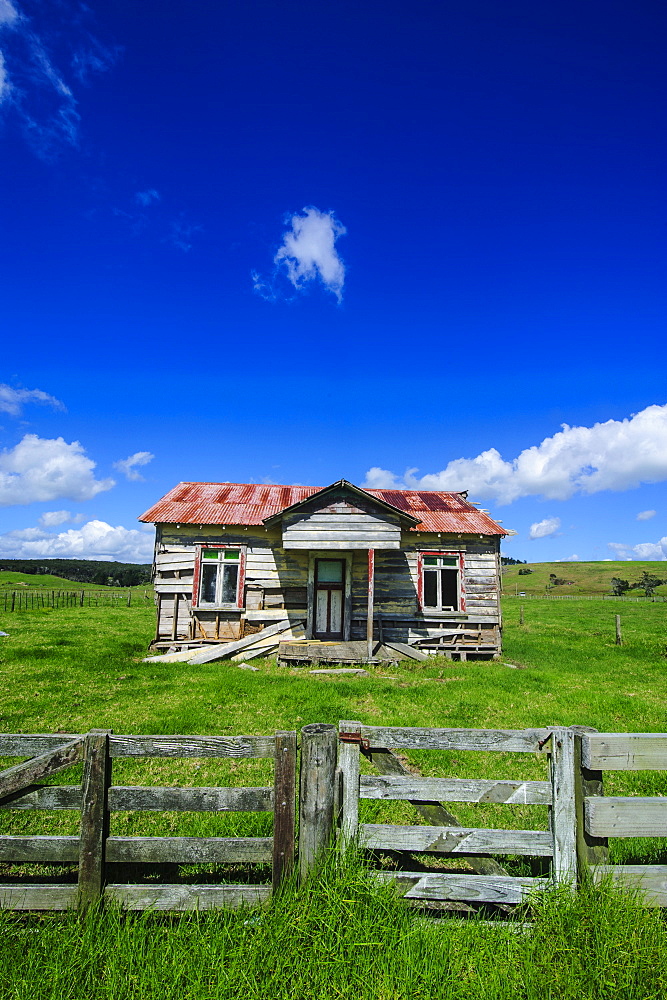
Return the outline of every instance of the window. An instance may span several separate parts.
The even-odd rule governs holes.
[[[462,581],[463,556],[459,553],[449,552],[420,552],[420,593],[422,609],[426,611],[460,611],[465,609]]]
[[[244,553],[241,547],[202,547],[197,561],[196,570],[197,593],[194,597],[193,603],[199,607],[240,607],[243,583]]]

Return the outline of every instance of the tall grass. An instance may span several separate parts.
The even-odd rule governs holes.
[[[116,911],[92,912],[82,920],[73,914],[32,917],[0,913],[0,998],[10,1000],[201,1000],[240,998],[247,1000],[348,1000],[497,1000],[544,1000],[551,997],[561,1000],[658,1000],[667,990],[667,933],[660,915],[605,887],[586,887],[576,895],[556,889],[533,901],[530,926],[486,923],[477,918],[435,921],[413,915],[388,886],[376,884],[357,858],[337,867],[331,863],[299,893],[291,886],[264,909],[162,916],[149,912],[133,916]]]

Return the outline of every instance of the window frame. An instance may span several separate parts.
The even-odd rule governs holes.
[[[196,546],[196,551],[193,578],[193,584],[192,607],[203,611],[210,610],[214,611],[221,610],[243,610],[244,604],[246,566],[246,552],[247,546],[242,544],[214,543],[203,543]],[[233,565],[238,565],[238,570],[236,602],[229,602],[201,603],[200,599],[202,567],[205,561],[202,556],[203,551],[215,550],[218,554],[217,565],[221,563],[219,553],[228,550],[235,550],[239,552],[239,561]],[[219,583],[216,581],[216,596],[218,596]]]
[[[418,551],[418,602],[421,613],[430,615],[453,614],[466,613],[466,599],[464,577],[465,553],[460,550],[427,549]],[[424,560],[426,556],[457,558],[458,566],[449,570],[444,567],[440,568],[457,573],[458,608],[425,606],[424,601],[424,572],[437,567],[424,566]]]

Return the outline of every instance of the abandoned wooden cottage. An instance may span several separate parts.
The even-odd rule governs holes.
[[[384,489],[361,489],[343,479],[327,487],[215,483],[180,483],[138,519],[156,525],[154,576],[157,605],[156,646],[195,640],[235,640],[282,622],[289,641],[301,627],[301,647],[282,645],[293,657],[344,660],[372,659],[384,643],[402,644],[455,659],[488,658],[499,655],[501,643],[500,582],[500,539],[509,532],[467,500],[467,493]],[[327,655],[312,653],[312,644],[327,644]]]

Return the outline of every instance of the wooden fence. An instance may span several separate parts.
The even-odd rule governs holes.
[[[574,884],[589,868],[595,876],[640,889],[648,905],[667,906],[667,866],[609,866],[608,837],[667,836],[667,799],[603,796],[603,770],[667,770],[667,734],[600,734],[582,727],[509,730],[438,729],[370,726],[355,721],[305,726],[301,732],[298,856],[301,878],[319,863],[335,836],[338,849],[354,841],[372,857],[384,853],[400,860],[395,870],[377,869],[377,879],[393,881],[412,905],[429,908],[462,908],[493,904],[509,908],[556,881]],[[109,899],[129,909],[182,910],[261,904],[293,868],[296,844],[295,818],[297,759],[296,732],[280,732],[273,736],[125,736],[99,730],[84,734],[0,735],[0,756],[29,758],[0,773],[0,810],[65,809],[80,811],[79,836],[0,836],[0,865],[78,865],[78,882],[54,884],[18,876],[0,883],[0,909],[59,910]],[[266,787],[153,787],[113,785],[112,771],[115,758],[272,758],[274,783]],[[124,837],[109,835],[109,813],[124,810],[177,811],[273,811],[273,837]],[[400,759],[401,750],[531,754],[545,760],[544,780],[438,777],[412,773]],[[272,884],[135,884],[119,881],[123,864],[272,864]],[[548,824],[542,829],[463,827],[444,804],[456,802],[548,807]],[[361,822],[360,800],[409,802],[425,822],[404,825]],[[532,876],[509,874],[495,859],[503,854],[530,857],[549,869]],[[413,856],[464,861],[469,871],[432,870],[409,861]],[[84,773],[80,785],[47,785],[40,782],[81,762]],[[362,758],[374,766],[375,774],[362,774]]]
[[[82,909],[103,897],[129,909],[186,910],[261,903],[291,870],[294,856],[295,811],[296,732],[278,732],[274,737],[124,736],[96,730],[84,735],[0,735],[0,756],[32,755],[30,759],[0,773],[0,800],[3,809],[73,809],[81,811],[80,836],[0,836],[0,862],[18,864],[78,864],[77,884],[32,883],[21,879],[0,885],[0,907],[31,910],[61,910],[77,905]],[[274,787],[244,788],[190,788],[115,786],[112,782],[113,760],[121,757],[146,758],[274,758]],[[109,812],[121,810],[182,811],[274,811],[273,837],[110,837],[108,830]],[[168,884],[131,884],[107,882],[108,865],[241,863],[272,864],[272,885]],[[49,786],[35,783],[83,761],[82,784],[73,786]]]
[[[80,590],[60,590],[41,588],[35,589],[5,590],[0,593],[0,606],[5,613],[46,608],[58,609],[80,607],[108,607],[131,606],[133,591],[129,588],[122,590],[97,591],[84,589]],[[141,593],[134,592],[134,599],[143,603],[154,600],[152,590],[144,589]]]

